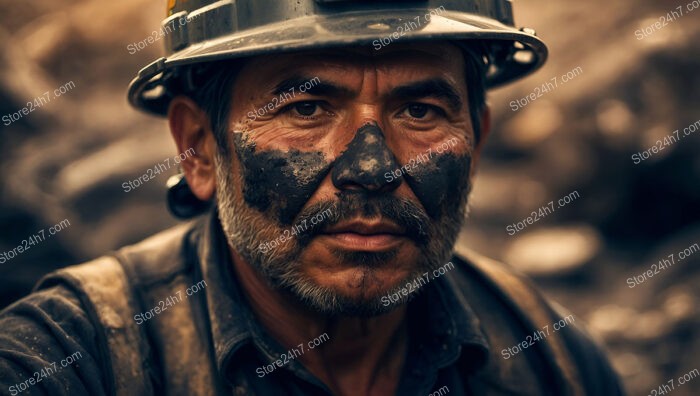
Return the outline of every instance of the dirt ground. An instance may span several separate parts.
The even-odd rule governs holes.
[[[680,386],[677,379],[700,367],[700,251],[695,248],[700,241],[700,131],[673,141],[669,137],[700,120],[700,9],[688,13],[685,1],[601,1],[575,2],[533,0],[514,3],[517,24],[534,28],[550,47],[549,63],[539,72],[519,82],[490,92],[494,128],[479,170],[469,217],[459,243],[507,263],[530,275],[543,290],[573,313],[608,350],[631,395],[645,395],[674,378],[673,396],[700,395],[700,377]],[[0,125],[0,251],[13,250],[22,239],[68,219],[59,232],[0,267],[0,307],[27,293],[40,276],[54,269],[93,257],[144,237],[176,223],[164,207],[166,174],[127,193],[121,183],[138,178],[146,169],[176,154],[164,121],[138,113],[126,104],[126,87],[139,69],[160,56],[162,41],[135,52],[127,47],[151,36],[164,13],[164,1],[122,0],[116,3],[92,0],[74,1],[0,0],[0,115],[13,113],[47,91],[62,88],[64,93],[10,125]],[[641,154],[666,138],[663,151]],[[682,17],[669,15],[678,6],[684,7]],[[667,24],[649,29],[662,17]],[[174,165],[165,173],[176,174]]]

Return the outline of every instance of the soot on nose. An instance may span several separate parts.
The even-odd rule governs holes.
[[[346,149],[336,160],[331,173],[332,180],[335,186],[341,190],[348,185],[357,185],[369,190],[377,190],[391,183],[384,175],[398,168],[395,157],[388,147],[382,129],[375,123],[367,123],[356,132],[355,136]],[[399,182],[394,181],[393,185],[398,186]]]

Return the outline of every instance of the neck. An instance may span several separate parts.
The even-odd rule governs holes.
[[[406,307],[402,305],[389,313],[369,318],[347,317],[327,317],[310,310],[285,294],[271,287],[257,271],[240,257],[236,252],[232,251],[234,268],[244,293],[255,315],[264,328],[282,345],[289,350],[303,345],[302,354],[297,358],[335,393],[340,395],[360,392],[368,394],[391,391],[383,394],[393,394],[393,388],[398,384],[407,346],[407,330],[405,325]],[[309,348],[309,342],[315,340],[317,347]]]

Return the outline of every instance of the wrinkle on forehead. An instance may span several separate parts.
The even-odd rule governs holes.
[[[457,69],[461,75],[463,68],[462,50],[455,45],[446,41],[431,44],[415,43],[396,43],[378,51],[369,46],[361,46],[300,52],[278,55],[264,55],[252,58],[244,68],[246,72],[251,72],[257,75],[268,74],[274,76],[273,80],[279,80],[290,74],[309,68],[327,71],[335,69],[339,69],[337,74],[352,72],[358,67],[364,68],[365,72],[370,68],[377,71],[398,65],[417,64],[425,62],[431,65],[442,65],[446,68],[455,61],[459,62]]]
[[[351,62],[369,62],[389,60],[407,56],[414,57],[418,54],[423,55],[435,60],[448,62],[461,53],[461,49],[455,45],[448,42],[429,44],[431,45],[416,43],[395,44],[377,51],[370,46],[351,47],[332,49],[326,49],[293,53],[280,56],[268,55],[259,57],[264,63],[268,63],[272,58],[281,63],[285,62],[299,62],[303,63],[311,59],[318,58],[322,58],[330,61]]]

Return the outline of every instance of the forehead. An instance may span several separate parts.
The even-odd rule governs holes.
[[[295,53],[259,56],[249,59],[240,72],[245,78],[238,79],[245,81],[249,78],[267,82],[278,81],[290,75],[302,73],[306,74],[332,76],[336,78],[349,77],[353,74],[357,75],[370,68],[395,79],[405,77],[409,78],[430,75],[439,75],[461,80],[464,72],[464,60],[461,49],[451,43],[442,41],[432,41],[434,42],[394,43],[377,51],[371,46],[362,46],[299,52]]]

